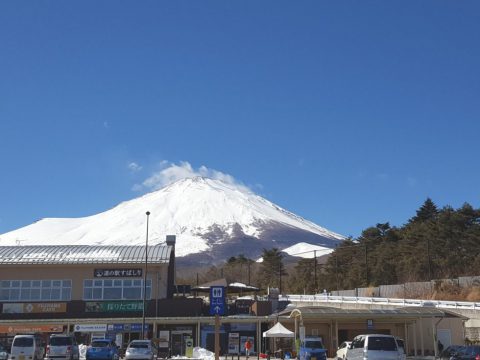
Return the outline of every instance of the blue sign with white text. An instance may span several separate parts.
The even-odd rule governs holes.
[[[125,323],[123,324],[108,324],[107,327],[107,331],[115,333],[126,332],[141,332],[142,327],[142,323]],[[148,331],[149,329],[149,325],[145,323],[145,330]]]
[[[213,286],[211,287],[210,288],[210,315],[224,315],[225,313],[225,287],[221,286]]]

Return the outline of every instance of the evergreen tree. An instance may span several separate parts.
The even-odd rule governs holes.
[[[251,271],[251,267],[254,262],[253,260],[246,258],[243,254],[239,254],[237,257],[233,256],[229,258],[223,268],[224,270],[224,276],[228,282],[242,282],[246,283],[249,279],[249,271]]]
[[[314,282],[315,274],[315,263],[316,259],[301,259],[297,264],[294,269],[293,275],[289,276],[288,286],[289,284],[289,290],[295,293],[302,293],[311,294],[317,292],[317,286]],[[319,271],[319,267],[317,267],[318,272],[317,277],[318,279]]]
[[[263,249],[262,255],[263,261],[261,265],[260,272],[260,282],[263,287],[276,287],[281,288],[282,275],[283,276],[287,275],[283,262],[283,255],[278,248],[273,248],[269,250]]]
[[[415,216],[409,220],[409,223],[422,222],[436,219],[439,213],[437,207],[434,203],[430,198],[427,198],[424,203],[417,211]]]

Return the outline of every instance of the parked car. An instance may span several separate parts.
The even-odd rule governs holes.
[[[480,360],[480,345],[473,345],[471,346],[466,346],[462,347],[455,353],[453,355],[450,359],[453,360]]]
[[[341,343],[337,350],[336,355],[337,360],[345,360],[349,346],[352,343],[349,341],[345,341]]]
[[[312,336],[308,336],[300,343],[299,356],[299,360],[326,360],[327,358],[326,354],[326,350],[323,345],[322,339],[320,337]]]
[[[440,360],[450,360],[455,354],[459,353],[464,346],[462,345],[450,345],[440,353]]]
[[[400,359],[402,360],[406,360],[406,352],[405,347],[404,340],[397,337],[395,338],[397,343],[397,344],[400,355]]]
[[[132,340],[129,344],[126,350],[125,355],[125,360],[152,360],[156,359],[157,355],[157,349],[155,345],[151,340]]]
[[[4,345],[0,344],[0,360],[7,360],[9,355],[9,354],[6,347]]]
[[[347,353],[347,360],[362,360],[366,358],[370,360],[402,360],[402,353],[399,349],[395,337],[391,335],[377,334],[370,334],[366,335],[360,335],[354,338]]]
[[[118,348],[114,341],[110,339],[96,339],[91,341],[91,345],[87,348],[86,355],[86,360],[119,360],[119,353]]]
[[[74,337],[69,335],[62,334],[58,335],[56,334],[50,336],[49,343],[47,346],[46,355],[46,359],[49,360],[59,359],[60,360],[79,360],[79,350],[78,345]]]
[[[35,335],[16,335],[13,340],[10,353],[10,360],[43,360],[44,355],[45,351],[44,343],[41,338]]]

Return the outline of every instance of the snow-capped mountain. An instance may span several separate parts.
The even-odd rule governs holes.
[[[159,190],[120,204],[112,209],[92,216],[80,218],[46,218],[25,227],[0,235],[0,245],[66,245],[70,244],[85,245],[144,245],[146,237],[146,211],[150,211],[149,222],[149,245],[163,243],[167,234],[177,235],[176,256],[185,262],[217,263],[237,254],[243,254],[250,258],[256,258],[267,248],[289,249],[288,254],[303,253],[298,256],[305,257],[306,246],[311,250],[319,250],[325,248],[332,248],[343,239],[343,236],[330,231],[300,217],[243,188],[217,180],[201,177],[180,180]]]

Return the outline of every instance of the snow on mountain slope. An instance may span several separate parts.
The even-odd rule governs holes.
[[[164,242],[165,235],[170,234],[177,235],[176,254],[179,257],[210,251],[233,238],[261,239],[266,234],[270,234],[268,238],[275,246],[275,239],[281,239],[283,234],[288,233],[290,237],[299,232],[313,236],[317,239],[324,239],[328,244],[344,239],[341,235],[332,232],[285,210],[257,195],[221,181],[199,177],[180,180],[159,190],[129,201],[124,202],[109,210],[95,215],[81,218],[46,218],[25,227],[0,235],[0,245],[66,245],[70,244],[111,245],[144,245],[146,235],[146,211],[150,211],[149,226],[149,244],[153,245]],[[291,239],[289,245],[296,243]],[[283,244],[287,240],[278,240]]]

